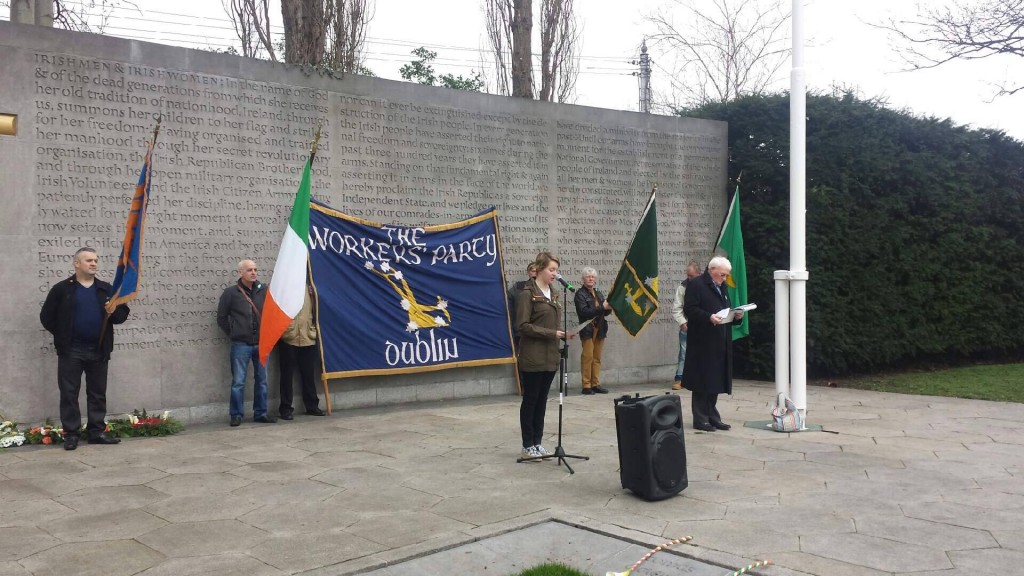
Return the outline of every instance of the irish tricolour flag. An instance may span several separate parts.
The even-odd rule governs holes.
[[[268,296],[265,301],[262,313],[259,343],[259,355],[261,363],[265,365],[271,351],[294,318],[302,308],[306,291],[310,198],[310,185],[311,157],[305,166],[302,178],[291,213],[288,226],[285,230],[271,280]]]

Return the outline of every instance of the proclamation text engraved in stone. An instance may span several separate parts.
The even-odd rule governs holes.
[[[155,146],[151,193],[144,241],[143,296],[133,304],[135,320],[144,320],[131,339],[118,345],[137,349],[204,345],[217,336],[212,321],[220,290],[235,279],[234,265],[240,257],[271,257],[289,212],[316,127],[324,127],[313,187],[328,186],[330,142],[325,91],[47,54],[35,54],[36,130],[36,231],[38,236],[41,298],[54,279],[69,275],[71,255],[78,246],[89,244],[99,250],[109,270],[119,254],[124,224],[147,145],[159,116],[162,130]]]
[[[617,271],[615,265],[616,255],[625,253],[651,189],[657,185],[660,244],[676,248],[659,254],[660,276],[666,280],[684,277],[687,262],[693,259],[706,261],[712,249],[714,231],[711,224],[712,194],[721,193],[713,188],[722,168],[720,159],[723,144],[718,137],[701,134],[660,132],[620,126],[600,126],[579,122],[560,121],[557,125],[556,139],[557,180],[560,203],[569,207],[559,218],[559,228],[566,231],[569,238],[587,238],[587,242],[570,248],[569,255],[605,264],[604,269],[598,267],[599,276],[613,276]],[[662,298],[671,297],[675,283],[663,281]],[[583,197],[590,201],[572,202]]]
[[[341,166],[339,193],[331,199],[337,208],[374,221],[389,223],[439,223],[462,219],[494,206],[499,210],[505,255],[520,261],[526,252],[534,252],[533,239],[545,236],[550,213],[542,201],[549,188],[551,170],[547,138],[548,120],[478,112],[416,103],[338,95],[337,107],[340,118],[335,124],[335,159]]]

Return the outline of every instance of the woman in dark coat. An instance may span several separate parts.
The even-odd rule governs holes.
[[[595,268],[587,267],[582,272],[583,285],[576,293],[574,301],[579,321],[593,320],[578,333],[582,343],[581,362],[582,393],[586,395],[604,394],[609,391],[600,386],[600,373],[604,342],[608,331],[606,316],[611,313],[611,309],[604,296],[596,287],[597,274]]]
[[[559,365],[559,340],[565,336],[561,326],[562,306],[557,291],[552,286],[558,273],[559,261],[547,251],[537,255],[536,266],[537,274],[535,279],[527,283],[526,288],[517,294],[515,322],[521,339],[518,358],[523,396],[520,411],[520,420],[522,436],[521,458],[534,458],[551,454],[541,445],[547,399],[553,377]]]
[[[692,392],[691,405],[694,428],[702,431],[729,430],[731,426],[723,422],[716,406],[718,394],[732,394],[732,348],[731,323],[726,324],[715,314],[724,309],[731,307],[724,283],[732,268],[731,263],[725,257],[715,257],[709,262],[708,269],[700,276],[690,281],[685,294],[684,313],[688,321],[688,343],[684,362],[683,387]],[[736,321],[742,318],[742,312],[736,312]]]

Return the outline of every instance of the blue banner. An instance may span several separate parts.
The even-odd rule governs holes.
[[[310,269],[317,298],[317,319],[320,332],[324,375],[333,378],[415,372],[514,362],[496,214],[494,209],[463,221],[437,226],[382,225],[347,215],[313,201],[310,213],[309,244]]]

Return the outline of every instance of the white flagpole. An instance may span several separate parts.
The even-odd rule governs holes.
[[[803,0],[792,0],[792,61],[790,107],[791,122],[790,173],[790,304],[791,325],[790,344],[790,371],[792,400],[806,420],[806,284],[808,277],[806,266],[806,83],[804,64],[804,11]]]

